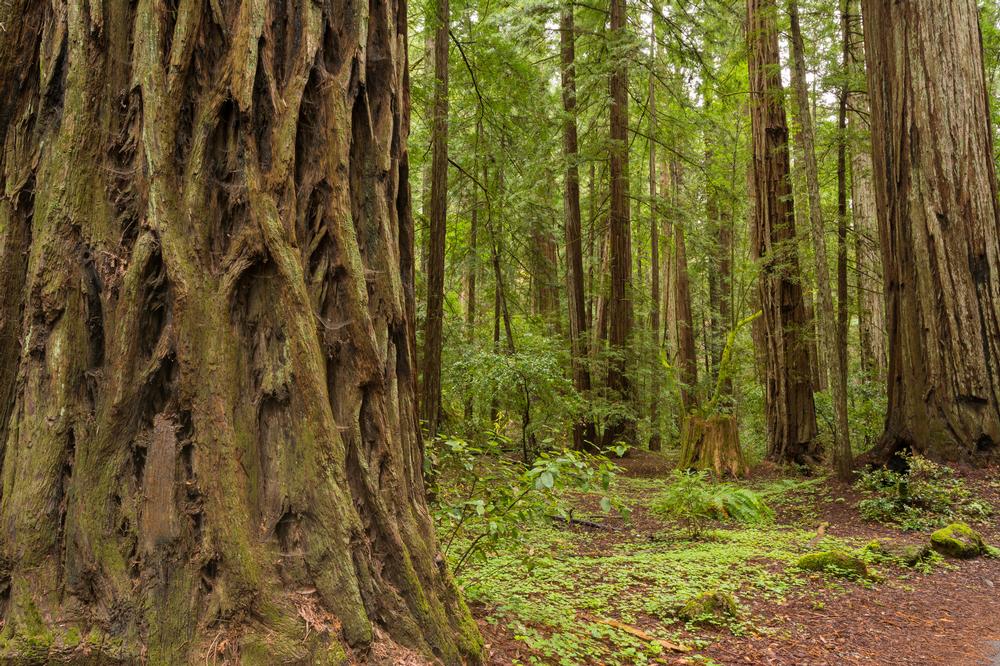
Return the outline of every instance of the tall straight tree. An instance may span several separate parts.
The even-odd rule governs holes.
[[[610,186],[609,232],[610,290],[608,321],[608,341],[612,356],[608,372],[608,386],[617,398],[626,403],[631,403],[632,389],[627,370],[627,360],[633,323],[633,303],[631,291],[632,267],[630,216],[628,150],[628,84],[627,59],[622,51],[626,46],[626,0],[610,0],[610,28],[614,57],[610,75],[610,146],[609,164]],[[605,431],[605,442],[609,444],[619,439],[633,435],[634,425],[628,418],[617,418]]]
[[[588,339],[589,335],[585,301],[580,196],[576,107],[575,58],[575,25],[572,3],[566,2],[561,9],[560,35],[562,96],[564,116],[563,123],[563,145],[565,164],[564,187],[565,243],[566,263],[567,299],[573,380],[576,390],[583,395],[587,395],[591,388],[589,365]],[[594,443],[594,425],[588,421],[574,424],[573,435],[574,445],[578,450],[588,443]]]
[[[450,13],[448,0],[433,0],[435,32],[433,47],[434,57],[434,78],[431,141],[432,158],[427,279],[427,296],[421,393],[423,417],[428,435],[432,437],[437,434],[441,418],[441,362],[443,327],[445,253],[448,192],[448,135],[449,81],[448,77]]]
[[[405,2],[375,0],[336,10],[330,3],[14,1],[0,3],[0,53],[0,310],[0,559],[3,563],[4,658],[14,663],[61,661],[70,629],[101,635],[79,659],[93,662],[183,664],[214,658],[233,663],[347,663],[347,646],[363,655],[375,641],[396,641],[452,665],[478,660],[481,640],[453,582],[441,566],[424,494],[414,368],[413,228],[407,179],[409,108]],[[304,603],[321,620],[302,625]]]
[[[834,442],[833,461],[838,476],[843,480],[848,480],[852,472],[852,460],[848,414],[846,363],[841,363],[841,350],[846,350],[846,330],[842,331],[838,328],[830,276],[821,203],[819,177],[815,151],[815,135],[807,88],[804,49],[797,0],[789,0],[791,46],[793,57],[792,77],[799,123],[799,136],[809,199],[809,213],[815,262],[815,271],[820,303],[819,323],[822,334],[819,346],[830,375],[834,408]],[[846,307],[846,297],[842,302]]]
[[[887,298],[889,339],[888,408],[885,430],[875,454],[884,458],[905,447],[939,458],[968,459],[979,453],[995,453],[1000,442],[1000,214],[976,0],[913,0],[902,4],[863,0],[865,45],[867,53],[875,179]]]
[[[651,431],[649,446],[650,451],[659,451],[661,447],[660,414],[659,410],[660,398],[660,289],[659,208],[657,196],[656,142],[657,132],[657,110],[655,89],[656,47],[656,35],[655,24],[658,8],[654,2],[650,15],[650,50],[648,94],[649,116],[649,159],[648,180],[650,203],[650,261],[651,297],[650,324],[653,352],[650,356],[651,374],[650,401],[650,415]]]
[[[851,192],[851,208],[855,245],[857,308],[859,316],[859,339],[861,367],[868,376],[884,382],[887,362],[885,308],[882,261],[877,220],[868,117],[869,105],[865,80],[864,47],[859,0],[847,0],[844,37],[848,48],[848,122]]]
[[[676,314],[675,333],[677,348],[676,364],[679,369],[682,403],[685,416],[695,408],[698,402],[697,396],[698,370],[687,256],[685,240],[685,220],[679,219],[673,224],[674,236],[674,288],[673,299]],[[681,210],[680,202],[684,177],[682,165],[678,159],[674,159],[671,164],[672,191],[675,211]]]
[[[751,229],[751,251],[760,268],[759,297],[763,313],[761,330],[765,349],[765,395],[769,458],[773,460],[803,462],[815,461],[819,454],[807,332],[809,324],[802,293],[789,172],[788,129],[783,100],[776,19],[775,0],[747,0],[747,29],[753,157],[753,180],[754,219]]]

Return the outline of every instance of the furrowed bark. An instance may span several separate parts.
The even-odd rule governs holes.
[[[977,4],[972,0],[955,0],[945,3],[923,0],[893,4],[864,0],[863,6],[878,214],[886,287],[889,340],[888,417],[875,457],[885,459],[904,448],[939,458],[960,460],[996,454],[1000,434],[1000,215]]]
[[[808,345],[808,320],[802,294],[789,175],[788,130],[783,101],[776,21],[776,7],[773,0],[748,0],[748,30],[753,156],[754,223],[751,228],[751,247],[753,258],[760,264],[759,295],[763,313],[761,331],[765,348],[766,406],[769,459],[782,461],[809,462],[817,459],[816,424]]]
[[[414,376],[413,230],[407,181],[408,96],[405,4],[391,0],[334,7],[328,3],[141,0],[135,3],[102,2],[3,3],[0,22],[18,29],[1,33],[0,168],[3,262],[0,266],[0,399],[2,466],[0,493],[0,607],[6,627],[6,659],[57,661],[88,657],[105,663],[183,663],[238,659],[245,663],[342,663],[350,658],[375,660],[395,643],[453,665],[479,658],[481,640],[452,580],[441,565],[424,495]],[[70,629],[94,636],[83,648]]]

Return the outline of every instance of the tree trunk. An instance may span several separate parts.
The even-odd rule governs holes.
[[[723,208],[720,216],[718,234],[718,253],[717,262],[719,278],[719,319],[721,330],[721,339],[723,351],[730,332],[734,329],[735,323],[733,317],[733,228],[733,216],[731,208]],[[719,371],[726,373],[723,378],[721,400],[721,411],[728,413],[732,408],[733,383],[731,373],[721,366],[721,353]]]
[[[906,447],[938,458],[967,459],[979,453],[995,453],[1000,437],[1000,235],[995,167],[976,1],[960,0],[944,3],[926,0],[890,4],[867,0],[863,4],[878,211],[887,296],[889,340],[888,415],[876,456],[884,459]]]
[[[345,648],[362,660],[375,641],[395,641],[452,664],[478,659],[481,640],[453,582],[438,561],[436,541],[425,504],[414,378],[413,230],[407,181],[408,96],[405,4],[365,3],[335,13],[314,3],[89,3],[20,1],[0,6],[0,134],[2,323],[2,501],[0,513],[6,657],[16,662],[43,632],[58,647],[71,627],[101,633],[90,660],[181,664],[219,659],[247,664],[346,662]]]
[[[470,219],[469,256],[467,263],[466,288],[466,341],[471,349],[475,340],[475,329],[477,313],[477,277],[479,265],[478,244],[479,216],[479,187],[475,182],[471,182],[472,195]],[[482,137],[482,123],[480,119],[476,125],[476,132],[473,174],[478,173],[479,153]],[[474,415],[474,397],[471,393],[466,396],[464,413],[466,424],[471,425]]]
[[[609,257],[611,282],[608,319],[608,340],[612,355],[609,365],[607,385],[615,399],[627,404],[632,402],[632,389],[628,371],[629,344],[632,332],[633,319],[630,215],[629,202],[628,127],[628,78],[626,57],[617,57],[610,72],[611,99],[609,124],[611,145],[609,150],[610,198],[609,223]],[[617,47],[621,48],[624,41],[626,28],[626,0],[610,0],[610,31]],[[619,440],[631,438],[634,434],[634,424],[631,419],[618,417],[608,424],[605,434],[605,445],[610,445]]]
[[[752,255],[760,266],[759,293],[763,314],[766,367],[766,409],[769,459],[781,461],[812,462],[818,457],[815,414],[809,364],[808,341],[804,333],[808,324],[801,286],[789,173],[788,131],[783,102],[774,0],[748,0],[748,32],[753,146],[755,219],[751,231]]]
[[[729,474],[734,477],[742,477],[750,471],[739,444],[739,432],[736,417],[732,415],[715,415],[706,419],[696,415],[687,415],[684,421],[681,436],[681,448],[677,468],[682,469],[704,469],[711,470],[719,477]]]
[[[849,80],[851,92],[848,103],[848,126],[851,137],[850,148],[851,194],[857,281],[857,307],[859,315],[859,338],[861,366],[867,376],[877,381],[884,381],[887,361],[885,309],[882,262],[880,253],[869,129],[865,118],[868,114],[868,96],[863,92],[853,92],[864,85],[864,53],[860,14],[850,10],[846,19],[849,54]],[[848,0],[848,10],[856,8],[858,0]]]
[[[718,268],[722,260],[720,256],[721,248],[718,236],[721,225],[719,199],[719,192],[712,181],[711,177],[713,161],[713,151],[707,148],[704,155],[706,175],[709,173],[706,184],[706,226],[709,230],[710,254],[712,269],[707,272],[709,300],[707,336],[708,347],[706,357],[708,376],[714,380],[717,376],[723,348],[725,335],[720,312],[721,308],[721,282]]]
[[[560,32],[562,100],[565,117],[563,127],[563,142],[565,165],[564,192],[567,298],[573,381],[575,389],[587,400],[591,387],[588,344],[589,329],[586,314],[584,283],[577,130],[576,109],[575,60],[575,29],[572,3],[562,6]],[[594,425],[587,420],[573,424],[573,439],[575,448],[580,449],[595,442]]]
[[[841,364],[839,351],[843,344],[846,349],[846,335],[842,338],[840,334],[829,275],[829,267],[822,214],[812,115],[809,107],[803,42],[800,25],[797,0],[789,0],[791,43],[793,58],[792,78],[796,97],[800,130],[799,134],[809,199],[809,217],[811,226],[817,284],[820,301],[820,315],[819,319],[821,335],[819,347],[824,353],[824,364],[830,371],[834,412],[834,440],[833,463],[839,479],[849,480],[852,472],[852,460],[848,416],[846,364]]]
[[[448,176],[448,88],[449,32],[450,18],[448,0],[435,0],[434,77],[433,107],[431,147],[432,154],[427,281],[427,294],[421,393],[423,418],[428,436],[437,436],[441,418],[441,361],[443,326],[444,285]]]
[[[676,313],[677,364],[681,389],[682,404],[685,416],[698,404],[697,395],[698,371],[687,261],[684,222],[679,220],[673,225],[674,233],[674,305]],[[674,160],[671,164],[673,194],[675,202],[679,200],[683,179],[683,171],[679,161]]]
[[[650,358],[651,385],[650,390],[650,430],[649,451],[657,451],[661,450],[661,427],[659,407],[660,399],[660,336],[660,274],[659,226],[656,159],[655,141],[657,132],[656,117],[657,113],[655,87],[656,42],[655,35],[655,6],[650,15],[650,42],[649,113],[650,119],[649,166],[650,228],[650,255],[651,301],[650,324],[652,339],[652,351]]]
[[[676,313],[672,296],[674,290],[673,281],[675,277],[673,273],[673,224],[671,215],[664,215],[661,237],[664,242],[661,261],[661,275],[662,293],[661,314],[663,319],[662,334],[662,345],[669,359],[676,351]],[[660,192],[673,192],[673,186],[671,180],[672,168],[664,168],[660,177]],[[678,204],[674,198],[674,204],[671,212],[676,215],[678,208]]]

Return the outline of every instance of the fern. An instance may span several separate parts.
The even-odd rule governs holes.
[[[712,484],[706,471],[694,472],[674,471],[673,481],[654,501],[650,509],[661,516],[684,523],[694,536],[699,536],[710,521],[733,522],[748,524],[761,524],[770,522],[774,516],[773,512],[760,495],[750,490],[728,483]]]

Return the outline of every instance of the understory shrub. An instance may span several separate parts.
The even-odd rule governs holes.
[[[937,528],[955,520],[982,520],[993,514],[990,504],[976,498],[961,479],[956,477],[952,468],[934,462],[918,454],[901,453],[906,471],[896,471],[883,467],[864,472],[856,483],[858,489],[869,492],[872,496],[859,502],[858,509],[864,520],[894,525],[906,530],[920,531]]]
[[[712,521],[757,524],[770,522],[774,516],[773,511],[756,492],[730,483],[713,483],[708,472],[703,470],[695,472],[674,470],[672,483],[655,499],[651,507],[654,513],[683,523],[693,537],[698,538]]]
[[[428,448],[425,457],[425,469],[432,513],[445,555],[453,564],[456,576],[470,560],[480,560],[522,538],[524,529],[530,525],[557,516],[568,521],[574,516],[568,493],[597,493],[601,510],[606,513],[614,509],[626,516],[628,509],[610,495],[612,481],[618,468],[605,456],[570,450],[558,450],[541,453],[530,466],[509,456],[510,444],[498,428],[485,436],[482,443],[473,443],[457,437],[445,437],[434,440]]]

